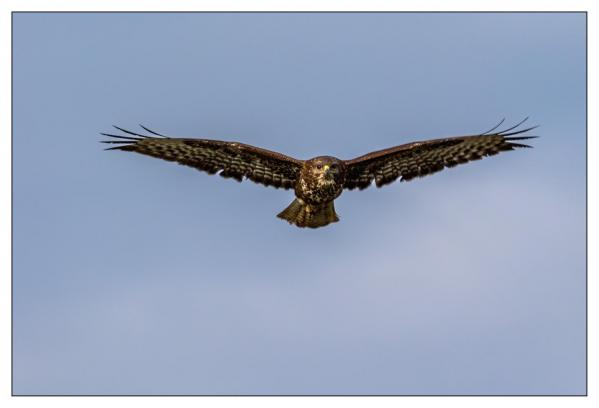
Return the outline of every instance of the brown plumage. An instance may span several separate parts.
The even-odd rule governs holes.
[[[142,126],[151,136],[136,133],[114,126],[128,135],[101,134],[120,140],[109,140],[102,143],[120,144],[106,150],[119,150],[136,152],[193,167],[211,174],[219,173],[223,177],[241,181],[245,178],[267,186],[295,190],[296,199],[277,216],[299,227],[317,228],[340,220],[334,210],[334,201],[345,189],[364,189],[374,182],[379,188],[396,180],[407,181],[440,171],[446,168],[517,148],[532,147],[515,141],[537,137],[524,134],[536,127],[515,130],[527,119],[503,131],[494,132],[503,122],[483,134],[454,137],[410,143],[370,153],[351,160],[343,160],[330,156],[321,156],[308,160],[300,160],[275,152],[241,143],[202,139],[180,138],[170,138],[152,131]]]

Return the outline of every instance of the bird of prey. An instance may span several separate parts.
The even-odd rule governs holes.
[[[135,152],[192,167],[210,174],[218,173],[223,177],[241,181],[245,178],[257,183],[277,188],[294,189],[296,199],[277,216],[299,227],[317,228],[339,221],[334,206],[334,200],[346,189],[366,189],[373,181],[379,188],[398,179],[405,181],[431,174],[456,165],[517,148],[532,147],[517,141],[536,137],[526,133],[537,127],[520,128],[526,119],[516,125],[500,131],[496,131],[504,120],[488,131],[480,134],[452,137],[410,143],[374,152],[349,160],[342,160],[332,156],[320,156],[307,160],[300,160],[279,153],[242,143],[204,139],[176,138],[162,135],[140,125],[149,135],[140,134],[115,126],[114,127],[125,134],[118,135],[105,133],[101,134],[113,138],[102,143],[118,144],[105,150],[118,150]]]

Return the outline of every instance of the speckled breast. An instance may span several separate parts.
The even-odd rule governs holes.
[[[335,180],[331,179],[304,177],[300,177],[295,189],[296,196],[308,204],[315,205],[324,204],[332,201],[340,195],[343,189],[343,185]]]

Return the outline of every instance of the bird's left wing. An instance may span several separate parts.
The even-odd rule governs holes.
[[[480,159],[484,156],[490,156],[501,152],[529,146],[515,141],[537,137],[523,134],[537,127],[516,130],[526,119],[518,124],[505,130],[491,133],[501,125],[502,121],[492,129],[482,134],[439,139],[406,144],[367,154],[354,159],[345,161],[347,168],[346,179],[344,187],[350,189],[364,189],[370,185],[373,180],[378,187],[391,183],[401,177],[401,181],[408,181],[416,177],[420,177],[440,171],[445,168]]]
[[[130,151],[186,165],[211,174],[217,173],[226,178],[233,178],[241,182],[245,177],[255,182],[268,186],[288,189],[293,188],[300,172],[303,162],[276,152],[241,143],[202,139],[180,138],[171,138],[152,131],[142,126],[146,131],[150,132],[153,136],[139,134],[114,126],[119,130],[128,135],[118,135],[105,133],[101,134],[114,139],[102,142],[119,145],[106,150],[117,150]]]

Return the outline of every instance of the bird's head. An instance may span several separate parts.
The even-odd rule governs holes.
[[[313,175],[320,179],[334,180],[338,180],[343,176],[345,167],[343,161],[331,156],[320,156],[312,159],[307,162],[310,170]]]

